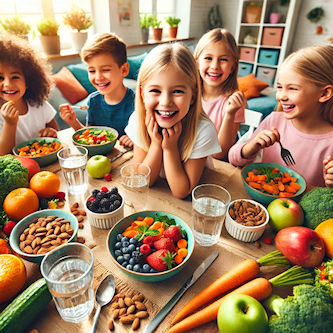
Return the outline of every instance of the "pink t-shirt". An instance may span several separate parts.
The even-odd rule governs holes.
[[[225,115],[228,97],[221,96],[216,99],[211,101],[206,101],[202,99],[202,105],[205,112],[209,117],[214,124],[216,129],[217,129],[217,133],[220,130],[222,123],[224,115]],[[240,123],[244,122],[245,118],[244,117],[244,108],[240,108],[236,113],[234,122],[236,123]]]
[[[289,150],[295,160],[295,164],[288,167],[301,174],[307,183],[311,185],[323,187],[325,186],[323,175],[323,162],[326,157],[333,154],[333,131],[325,134],[312,135],[301,132],[294,127],[292,121],[285,119],[283,112],[273,112],[266,118],[262,122],[253,134],[250,140],[256,136],[261,131],[265,129],[277,128],[280,134],[280,140],[283,147]],[[249,159],[241,158],[241,150],[245,143],[236,143],[229,151],[228,159],[231,164],[238,166],[243,166],[252,163],[255,159],[256,155]],[[276,143],[273,145],[263,149],[262,162],[270,162],[285,165],[280,154],[280,145]]]

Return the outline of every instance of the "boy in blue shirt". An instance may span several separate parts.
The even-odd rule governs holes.
[[[129,74],[129,66],[127,59],[126,45],[122,39],[111,33],[104,33],[96,36],[92,42],[86,44],[81,51],[81,57],[83,61],[87,63],[89,80],[97,90],[89,95],[88,103],[87,126],[108,126],[114,128],[118,131],[120,144],[127,146],[133,146],[132,142],[127,136],[124,131],[130,116],[134,109],[134,92],[130,89],[124,86],[123,79]],[[85,127],[77,118],[75,112],[71,106],[67,104],[63,104],[59,106],[61,118],[75,130]]]

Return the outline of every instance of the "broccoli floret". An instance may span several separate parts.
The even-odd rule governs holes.
[[[309,228],[314,229],[322,222],[328,219],[333,217],[333,188],[326,188],[316,187],[305,194],[301,199],[299,203],[304,211],[304,226]]]
[[[323,290],[317,286],[307,285],[300,285],[293,288],[294,296],[290,296],[284,299],[276,295],[273,295],[265,301],[265,304],[271,312],[276,313],[269,319],[269,333],[279,333],[283,332],[294,333],[325,333],[330,332],[333,326],[333,299]]]
[[[28,169],[22,166],[19,160],[12,155],[5,155],[0,157],[0,185],[1,183],[0,192],[0,202],[1,208],[4,199],[7,195],[11,191],[16,188],[23,187],[28,187]]]

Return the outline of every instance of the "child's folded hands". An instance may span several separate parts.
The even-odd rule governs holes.
[[[333,187],[333,155],[329,155],[324,161],[324,167],[323,171],[324,173],[324,177],[325,183],[327,187]]]

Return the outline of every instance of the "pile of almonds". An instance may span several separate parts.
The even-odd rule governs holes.
[[[79,209],[79,204],[80,203],[76,202],[71,206],[70,210],[73,215],[75,215],[78,221],[79,227],[79,229],[83,229],[84,228],[84,224],[83,223],[86,216],[86,214],[85,210],[83,210]]]
[[[235,201],[235,203],[229,207],[229,213],[230,217],[236,221],[236,222],[246,226],[257,226],[265,222],[266,218],[266,214],[264,210],[258,205],[244,200],[238,200],[240,201]]]
[[[123,293],[119,293],[114,296],[111,306],[112,312],[112,318],[109,322],[108,326],[109,330],[114,330],[114,321],[118,319],[120,323],[127,325],[131,325],[132,330],[137,330],[140,326],[140,321],[145,318],[149,316],[146,306],[144,303],[144,296],[141,294],[137,294],[133,296],[127,295]]]

